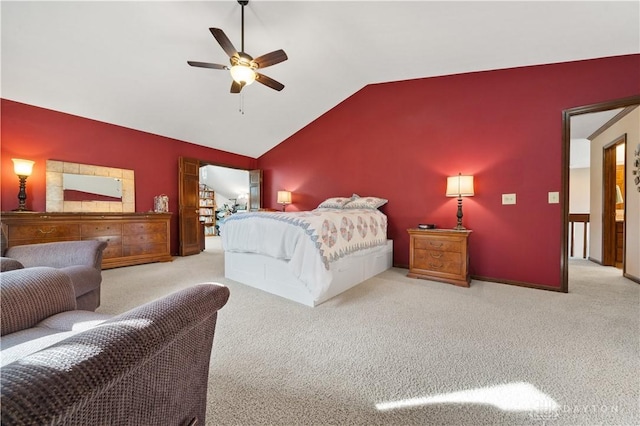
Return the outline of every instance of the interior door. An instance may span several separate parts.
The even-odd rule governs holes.
[[[182,256],[197,254],[201,252],[201,243],[203,238],[199,218],[199,171],[200,165],[199,160],[195,159],[179,157],[179,254]]]

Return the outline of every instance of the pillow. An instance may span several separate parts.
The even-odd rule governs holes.
[[[347,197],[332,197],[334,198],[329,198],[322,202],[318,207],[319,208],[323,208],[342,209],[347,203],[351,201],[351,198]]]
[[[354,199],[348,203],[343,207],[346,209],[376,209],[382,206],[389,201],[386,199],[375,197],[360,197]]]

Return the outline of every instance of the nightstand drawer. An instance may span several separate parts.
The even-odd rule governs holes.
[[[447,252],[428,250],[415,250],[414,255],[412,269],[430,271],[451,274],[460,275],[462,271],[462,257],[460,252]]]
[[[414,240],[414,249],[436,250],[448,252],[460,252],[462,249],[462,239],[457,240],[437,238],[428,238],[416,237]]]

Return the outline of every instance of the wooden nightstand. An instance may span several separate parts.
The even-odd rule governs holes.
[[[406,230],[410,236],[410,267],[407,276],[415,278],[420,278],[445,282],[460,286],[469,287],[470,280],[469,273],[469,263],[468,240],[471,230],[430,229],[426,230],[414,228]]]

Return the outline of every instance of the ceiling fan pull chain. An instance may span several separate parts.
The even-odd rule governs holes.
[[[241,92],[239,95],[239,111],[243,116],[244,114],[244,94]]]

